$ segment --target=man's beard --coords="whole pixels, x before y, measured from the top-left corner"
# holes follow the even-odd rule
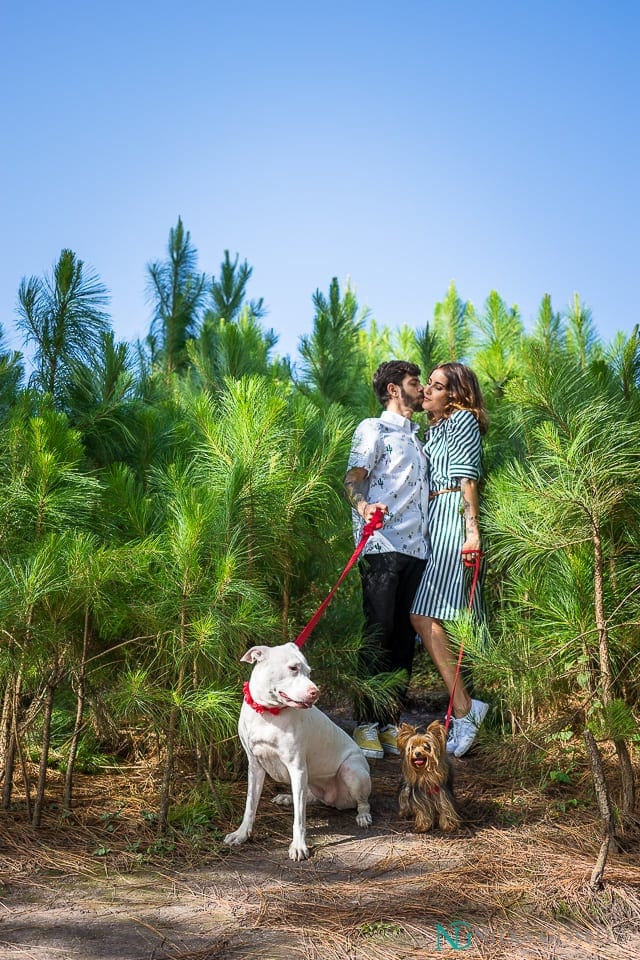
[[[414,412],[421,412],[422,410],[423,396],[419,398],[413,398],[408,395],[402,386],[400,386],[400,395],[404,404]]]

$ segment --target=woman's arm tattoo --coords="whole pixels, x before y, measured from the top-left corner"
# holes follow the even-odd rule
[[[461,494],[464,506],[464,517],[467,534],[474,532],[479,532],[479,510],[477,481],[473,479],[462,478],[461,483]]]

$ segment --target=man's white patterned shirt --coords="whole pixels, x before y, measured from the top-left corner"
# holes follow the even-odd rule
[[[428,492],[427,463],[422,444],[417,437],[418,426],[398,414],[384,411],[379,418],[367,418],[358,425],[353,438],[348,468],[363,468],[367,471],[368,491],[365,495],[369,503],[382,502],[389,508],[383,528],[372,535],[363,550],[363,554],[397,552],[423,559],[428,556]],[[357,545],[361,537],[365,522],[354,509],[353,514],[354,539]]]

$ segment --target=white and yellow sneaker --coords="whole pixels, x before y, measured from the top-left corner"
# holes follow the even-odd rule
[[[379,739],[385,755],[400,756],[400,750],[397,743],[397,726],[389,724],[379,729]]]
[[[384,751],[378,733],[378,723],[363,723],[355,727],[353,734],[353,739],[363,752],[365,756],[371,759],[382,759],[384,756]]]

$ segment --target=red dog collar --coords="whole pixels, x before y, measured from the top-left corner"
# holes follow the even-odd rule
[[[280,713],[286,707],[270,707],[257,703],[251,696],[249,688],[249,683],[247,680],[243,686],[244,701],[254,710],[259,714],[267,712],[276,715]]]

